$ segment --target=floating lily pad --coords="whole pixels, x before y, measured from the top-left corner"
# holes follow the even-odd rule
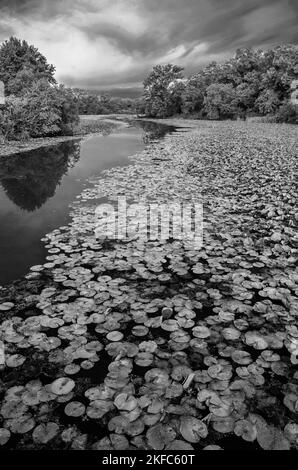
[[[101,418],[107,413],[114,408],[113,402],[108,400],[93,400],[87,408],[86,413],[89,418],[94,419],[99,419]]]
[[[79,417],[83,415],[84,415],[85,411],[85,404],[84,406],[81,402],[75,401],[68,403],[65,408],[64,411],[67,416],[74,417]]]
[[[200,420],[191,416],[181,417],[180,424],[180,432],[184,439],[188,442],[195,443],[199,442],[201,438],[206,438],[208,434],[207,426]]]
[[[68,375],[73,375],[77,374],[80,371],[81,367],[77,364],[74,363],[67,365],[64,370],[64,372]]]
[[[234,362],[235,362],[242,365],[247,365],[251,363],[252,361],[252,359],[249,353],[245,351],[235,350],[232,354],[231,356]]]
[[[46,444],[54,438],[55,438],[59,431],[59,427],[56,423],[52,422],[48,422],[50,423],[41,424],[37,426],[34,430],[32,435],[34,442],[38,443],[39,444]]]
[[[66,395],[70,393],[74,388],[75,387],[75,383],[73,380],[66,377],[62,377],[54,381],[51,385],[51,392],[55,394],[56,395]]]
[[[33,418],[30,414],[24,414],[9,421],[8,424],[10,431],[15,434],[25,434],[33,429],[35,425],[35,422]]]
[[[218,432],[223,434],[227,434],[233,432],[235,424],[235,422],[234,418],[228,416],[226,417],[217,417],[215,415],[212,421],[212,426],[214,430]]]
[[[157,424],[157,425],[150,427],[147,432],[146,435],[150,448],[157,450],[162,450],[167,445],[175,439],[176,433],[174,429],[169,425]]]
[[[150,366],[153,362],[154,357],[153,354],[146,352],[141,352],[135,356],[134,360],[137,365],[142,367],[146,367]]]
[[[120,410],[122,410],[131,411],[137,407],[138,403],[136,399],[132,396],[130,396],[126,393],[122,393],[117,395],[114,401],[115,406]]]
[[[107,339],[110,341],[117,342],[122,340],[124,335],[121,332],[117,331],[113,331],[107,334]]]
[[[14,303],[9,302],[5,302],[0,304],[0,311],[7,311],[11,310],[14,306]]]
[[[180,451],[186,450],[186,451],[190,450],[194,450],[193,446],[187,442],[180,440],[176,439],[171,442],[165,447],[165,450],[172,450],[177,451],[182,450]]]
[[[11,434],[9,430],[4,428],[0,428],[0,446],[3,446],[9,441]]]
[[[209,328],[204,326],[198,326],[194,328],[193,328],[192,332],[194,336],[201,339],[205,339],[209,337],[211,334]]]
[[[161,327],[163,330],[171,332],[175,331],[179,329],[179,325],[177,321],[178,320],[170,319],[162,322]]]
[[[9,356],[6,359],[6,364],[8,367],[15,368],[20,366],[26,361],[26,357],[20,354],[17,354]]]
[[[244,419],[236,422],[235,425],[234,431],[236,435],[241,437],[246,441],[253,442],[257,437],[257,427],[250,422],[250,421]]]

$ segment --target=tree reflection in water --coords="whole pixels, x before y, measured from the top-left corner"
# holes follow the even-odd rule
[[[57,146],[53,146],[42,148],[39,151],[35,150],[11,156],[4,157],[0,159],[0,182],[9,199],[20,208],[29,212],[39,209],[47,200],[55,195],[56,189],[60,183],[62,178],[68,171],[72,167],[76,164],[80,157],[80,148],[78,140],[77,141],[65,142]]]
[[[8,198],[16,205],[23,210],[32,212],[43,206],[47,200],[55,195],[56,189],[60,183],[62,178],[68,171],[72,167],[77,163],[80,158],[80,148],[78,140],[61,143],[61,144],[10,156],[0,158],[0,182]],[[158,123],[142,121],[133,121],[131,126],[143,129],[143,134],[142,138],[145,144],[153,140],[157,140],[163,137],[168,133],[174,131],[176,128]]]
[[[173,132],[177,129],[175,127],[149,121],[133,121],[133,126],[142,128],[144,132],[143,135],[143,140],[145,144],[149,143],[153,140],[157,140],[162,138],[166,135],[171,132]]]

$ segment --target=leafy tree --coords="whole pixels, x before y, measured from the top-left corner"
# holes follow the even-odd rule
[[[286,123],[293,124],[298,124],[298,111],[297,106],[296,106],[292,104],[287,101],[283,103],[277,111],[276,116],[276,122]]]
[[[146,114],[155,117],[164,117],[169,116],[179,111],[180,97],[172,93],[168,86],[176,80],[183,79],[183,69],[184,68],[170,64],[165,65],[158,65],[153,68],[153,70],[145,80],[144,83],[144,95],[146,103]]]
[[[282,45],[265,51],[248,48],[237,49],[234,57],[221,64],[213,62],[189,78],[182,87],[178,82],[182,77],[181,70],[178,77],[173,77],[174,65],[156,66],[144,83],[146,106],[145,110],[148,115],[159,117],[165,117],[180,112],[187,116],[191,114],[201,117],[206,113],[208,118],[222,119],[239,116],[244,117],[250,114],[277,115],[279,108],[283,110],[278,119],[282,119],[291,114],[290,107],[284,107],[291,97],[291,83],[298,78],[298,45]],[[171,82],[177,85],[169,93],[169,86]]]
[[[24,104],[27,110],[27,119],[28,131],[31,137],[48,136],[59,134],[61,118],[59,110],[59,103],[57,99],[57,93],[55,89],[48,86],[47,82],[41,80],[35,84],[27,93],[24,98]]]
[[[59,124],[59,132],[63,135],[73,135],[75,129],[79,122],[78,108],[76,98],[73,90],[62,85],[60,85],[57,87],[51,88],[55,90],[55,96],[57,101],[57,105],[59,110],[60,119]]]
[[[255,105],[260,114],[266,115],[269,114],[273,114],[278,108],[281,104],[281,102],[279,98],[278,93],[272,89],[268,88],[270,89],[264,89],[260,94],[257,99],[255,103]]]
[[[214,83],[208,87],[206,91],[206,95],[204,101],[204,108],[208,118],[211,119],[216,119],[233,118],[237,112],[237,106],[236,91],[232,84]]]
[[[85,93],[79,93],[78,95],[77,93],[77,98],[78,110],[79,114],[85,115],[99,114],[101,113],[101,109],[98,96]]]
[[[146,112],[146,103],[144,97],[143,97],[136,99],[135,105],[136,113],[140,115],[144,115]]]
[[[0,109],[0,134],[1,140],[13,140],[11,139],[21,140],[25,139],[29,137],[29,125],[27,119],[28,117],[26,105],[28,103],[22,98],[12,96],[7,98],[6,103],[4,108]]]
[[[204,95],[206,90],[206,86],[198,76],[192,76],[187,82],[182,93],[182,101],[181,110],[184,115],[196,114],[200,113],[203,107],[204,101]]]
[[[9,84],[5,87],[6,89],[6,95],[22,96],[26,90],[30,89],[36,81],[36,77],[34,75],[33,71],[25,67],[18,72],[17,73],[14,78],[9,80]],[[9,90],[9,93],[7,93],[7,90]]]
[[[248,82],[244,81],[238,85],[235,90],[236,96],[236,100],[238,112],[237,114],[241,117],[245,118],[249,110],[253,109],[256,98],[258,95],[258,87]]]
[[[47,81],[51,84],[57,83],[54,77],[55,67],[47,62],[46,58],[33,45],[29,45],[26,41],[22,41],[14,37],[12,37],[3,43],[0,48],[0,80],[4,82],[7,96],[11,94],[20,95],[33,84],[33,82],[43,79]]]

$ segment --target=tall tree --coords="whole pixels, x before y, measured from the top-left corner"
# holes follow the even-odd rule
[[[158,65],[153,68],[153,70],[145,80],[144,83],[144,93],[146,104],[146,114],[157,117],[165,117],[173,114],[178,111],[178,105],[175,94],[171,93],[169,86],[173,81],[183,79],[183,69],[184,68],[170,64],[165,65]]]
[[[6,94],[7,95],[13,94],[20,95],[27,89],[31,87],[34,82],[42,79],[51,84],[56,84],[56,81],[54,77],[55,67],[47,62],[47,59],[41,54],[37,48],[32,45],[29,45],[26,41],[22,41],[15,37],[12,37],[3,43],[0,48],[0,80],[4,82]]]

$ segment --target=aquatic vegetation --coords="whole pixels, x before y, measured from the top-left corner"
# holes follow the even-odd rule
[[[5,344],[0,387],[0,445],[4,448],[110,449],[219,450],[228,448],[272,449],[298,449],[297,415],[298,411],[298,350],[297,195],[297,177],[298,163],[295,152],[296,129],[290,127],[260,126],[241,123],[202,123],[198,128],[187,133],[176,133],[148,146],[143,153],[133,157],[131,166],[109,170],[81,195],[73,207],[72,223],[49,234],[45,240],[49,255],[46,265],[32,268],[26,280],[0,291],[0,340]],[[199,200],[203,202],[205,227],[203,248],[196,250],[185,240],[167,240],[97,240],[94,233],[96,203],[103,197],[115,202],[118,194],[126,194],[128,199],[164,202],[175,197],[182,201]]]

